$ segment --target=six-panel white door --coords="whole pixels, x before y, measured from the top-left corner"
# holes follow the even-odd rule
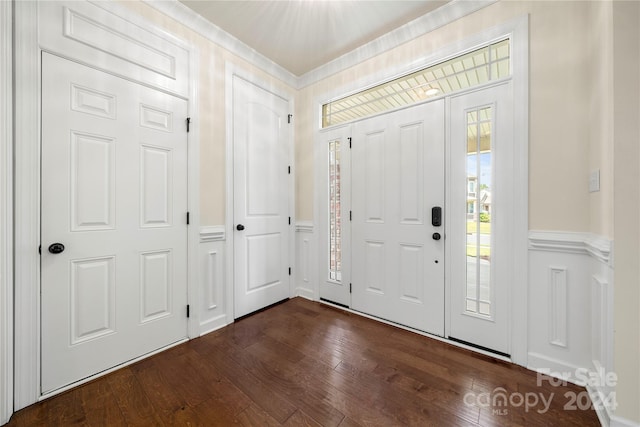
[[[290,227],[289,206],[289,128],[288,118],[289,108],[288,101],[235,75],[233,79],[233,131],[234,167],[234,319],[243,316],[289,297],[289,231]]]
[[[184,120],[188,116],[186,101],[44,52],[42,60],[42,228],[41,286],[42,304],[42,394],[47,393],[186,338],[187,266],[187,137]],[[48,248],[55,243],[64,244],[64,251],[52,254]]]
[[[353,220],[351,224],[353,309],[437,335],[444,335],[444,223],[440,226],[432,226],[432,207],[444,207],[444,101],[441,100],[354,123],[351,156],[352,185],[351,194]],[[434,240],[434,233],[440,233],[440,240]]]

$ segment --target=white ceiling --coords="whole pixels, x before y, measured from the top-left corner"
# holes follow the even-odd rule
[[[255,0],[251,1],[239,0],[181,0],[182,3],[212,23],[295,75],[300,76],[405,24],[442,6],[451,0]]]

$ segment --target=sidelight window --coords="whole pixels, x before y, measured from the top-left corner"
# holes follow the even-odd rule
[[[329,187],[328,189],[329,195],[329,280],[341,281],[341,186],[340,163],[340,140],[329,141],[329,168],[328,172],[329,176]]]
[[[467,232],[466,253],[466,312],[483,316],[492,316],[491,260],[492,244],[492,162],[492,107],[482,107],[467,112],[467,163],[466,167],[467,183],[466,201],[467,205],[466,228]]]

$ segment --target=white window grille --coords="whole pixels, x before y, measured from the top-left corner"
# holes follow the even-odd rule
[[[443,62],[379,85],[322,105],[322,128],[363,118],[386,111],[418,103],[431,98],[463,90],[511,75],[510,52],[510,40],[508,38]]]

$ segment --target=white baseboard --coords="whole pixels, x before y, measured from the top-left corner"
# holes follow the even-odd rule
[[[200,324],[200,336],[202,336],[215,331],[224,327],[228,325],[226,313],[213,318],[208,320]]]
[[[545,374],[552,377],[563,379],[575,385],[578,380],[573,376],[578,370],[583,368],[561,360],[552,358],[538,353],[529,352],[528,355],[528,362],[527,369]]]
[[[609,427],[640,427],[640,423],[636,423],[632,421],[620,417],[614,416],[612,416],[610,422]]]
[[[311,300],[315,300],[314,295],[314,291],[310,289],[307,288],[297,287],[295,291],[295,295],[298,296]]]

